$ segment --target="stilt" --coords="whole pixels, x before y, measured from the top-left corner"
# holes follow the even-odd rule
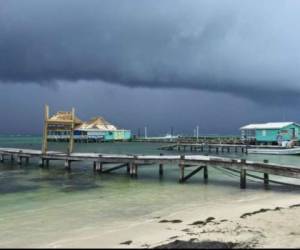
[[[228,145],[227,150],[227,152],[230,153],[230,147]]]
[[[29,164],[29,157],[24,158],[26,159],[25,162],[27,164]]]
[[[159,176],[162,177],[163,175],[163,164],[159,164]]]
[[[184,155],[181,155],[180,157],[180,161],[181,160],[179,164],[180,172],[180,177],[179,182],[182,183],[183,183],[184,179],[184,174],[185,166],[183,161],[184,159]]]
[[[15,155],[11,154],[11,162],[14,162],[14,156]]]
[[[98,173],[102,173],[103,171],[103,163],[99,161],[96,161],[95,165],[96,169],[96,170]]]
[[[137,165],[133,163],[130,163],[130,176],[133,177],[137,177]]]
[[[22,165],[22,157],[21,156],[17,156],[17,163],[18,165]]]
[[[205,181],[209,180],[208,179],[208,171],[207,166],[203,166],[204,170],[203,171],[203,176]]]
[[[93,164],[93,171],[96,172],[96,161],[94,161]]]
[[[240,176],[240,187],[241,189],[245,189],[246,187],[246,171],[245,169],[241,169]]]
[[[2,162],[3,164],[4,160],[4,155],[2,153],[0,156],[0,162]]]
[[[266,187],[269,183],[269,174],[268,173],[264,173],[264,184]],[[266,163],[270,162],[267,160],[262,161],[265,163]]]
[[[44,159],[42,157],[39,161],[39,167],[43,168],[44,166]]]
[[[159,176],[162,177],[163,175],[163,165],[161,162],[159,165]],[[160,152],[160,156],[163,156],[162,152],[161,154]],[[192,146],[191,149],[192,151]]]
[[[138,165],[136,164],[134,164],[134,177],[137,177],[138,175]]]
[[[46,167],[49,168],[49,164],[50,160],[48,159],[45,160],[46,163]]]
[[[64,165],[66,170],[71,170],[71,161],[69,160],[65,160],[65,161]]]
[[[264,174],[264,184],[267,186],[269,183],[269,174],[265,173]]]
[[[130,174],[130,163],[127,163],[127,173]]]

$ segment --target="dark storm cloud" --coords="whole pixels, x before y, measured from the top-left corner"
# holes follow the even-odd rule
[[[49,1],[31,0],[22,1],[12,0],[1,0],[0,5],[0,82],[32,82],[47,84],[60,80],[74,81],[81,80],[99,80],[131,87],[148,87],[185,88],[224,92],[262,102],[273,103],[289,103],[297,101],[300,91],[300,52],[300,29],[299,25],[300,1],[199,1],[185,1],[113,0],[101,1],[53,0]]]

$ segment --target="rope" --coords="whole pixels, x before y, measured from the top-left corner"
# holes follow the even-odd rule
[[[272,180],[269,179],[269,182],[282,185],[290,186],[300,188],[300,185],[289,183],[283,182]],[[247,176],[257,179],[262,180],[264,180],[264,178],[254,175],[250,174],[247,173]],[[231,171],[236,173],[240,173],[240,171],[228,168],[226,168],[226,170]]]
[[[223,173],[228,176],[232,176],[235,177],[240,178],[240,175],[237,175],[232,172],[229,172],[229,169],[220,168],[215,166],[213,167]],[[250,179],[248,179],[250,182],[255,183],[259,183],[258,181]],[[239,171],[236,172],[240,173]]]

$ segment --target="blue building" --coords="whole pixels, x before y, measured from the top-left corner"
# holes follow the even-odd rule
[[[120,129],[106,121],[104,118],[100,117],[95,117],[88,121],[83,123],[75,128],[74,135],[74,139],[86,139],[98,141],[118,141],[127,140],[131,139],[131,132],[130,130]]]
[[[241,138],[243,141],[256,143],[261,144],[279,144],[283,141],[300,141],[300,125],[294,122],[270,122],[272,123],[251,124],[244,126],[240,128],[241,132]]]

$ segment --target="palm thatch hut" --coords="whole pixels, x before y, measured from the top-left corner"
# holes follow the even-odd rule
[[[85,138],[90,141],[102,141],[123,140],[127,140],[131,138],[131,130],[119,129],[114,125],[109,122],[102,117],[94,117],[88,121],[81,124],[75,127],[74,136],[75,134],[75,139]]]

